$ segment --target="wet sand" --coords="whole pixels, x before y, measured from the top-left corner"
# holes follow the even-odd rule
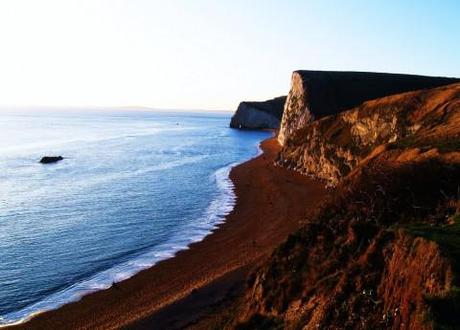
[[[232,169],[230,176],[235,186],[237,201],[234,209],[220,227],[202,241],[192,244],[188,250],[181,251],[173,258],[165,260],[125,281],[117,284],[109,289],[91,294],[77,302],[68,304],[56,310],[40,314],[28,322],[11,328],[38,329],[111,329],[123,327],[131,328],[166,329],[186,327],[205,317],[209,306],[219,301],[229,294],[241,294],[247,274],[259,263],[265,259],[289,234],[297,229],[300,223],[324,198],[327,193],[322,184],[292,171],[273,166],[273,162],[280,148],[275,138],[271,138],[261,143],[263,154]]]

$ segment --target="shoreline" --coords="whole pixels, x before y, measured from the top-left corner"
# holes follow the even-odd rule
[[[86,296],[97,292],[109,289],[145,270],[150,269],[160,262],[173,258],[180,252],[189,249],[191,245],[200,242],[219,228],[220,225],[225,222],[227,217],[233,209],[236,202],[236,198],[233,181],[230,178],[230,173],[233,168],[260,156],[263,152],[260,146],[263,139],[254,146],[256,151],[248,159],[235,162],[224,166],[214,171],[212,175],[217,184],[218,196],[209,203],[201,218],[204,220],[214,219],[211,221],[206,221],[199,229],[199,236],[194,235],[180,239],[172,240],[176,242],[174,247],[169,247],[158,251],[158,247],[151,251],[147,251],[140,255],[134,258],[114,266],[82,281],[77,282],[61,291],[56,292],[35,303],[15,312],[17,314],[29,310],[28,314],[24,314],[25,316],[9,323],[0,323],[0,329],[9,328],[27,323],[39,315],[48,312],[57,310],[66,305],[72,303],[77,302]],[[134,263],[131,269],[120,269]],[[123,274],[121,279],[115,280],[119,274]],[[140,260],[142,265],[137,266],[136,263]],[[273,134],[273,130],[266,130]],[[192,228],[193,233],[198,230]],[[66,300],[61,296],[68,296]],[[47,307],[39,308],[38,305]],[[172,245],[170,242],[164,245]],[[100,277],[107,278],[101,280]],[[108,280],[111,276],[112,280]]]
[[[234,187],[229,175],[232,168],[259,156],[262,152],[258,144],[256,154],[249,159],[227,165],[216,170],[213,174],[218,187],[219,196],[212,200],[202,216],[203,219],[216,218],[211,222],[206,222],[206,228],[200,228],[200,236],[193,235],[181,240],[189,242],[177,242],[175,248],[164,248],[158,251],[158,247],[152,251],[148,251],[128,261],[116,265],[91,277],[76,283],[61,291],[58,291],[33,304],[22,309],[18,313],[28,310],[32,310],[27,316],[10,323],[0,324],[0,329],[27,323],[28,321],[41,314],[59,309],[63,306],[80,300],[84,297],[99,291],[106,290],[134,276],[140,272],[151,268],[160,262],[174,257],[179,252],[189,249],[190,245],[202,241],[222,224],[235,205],[236,199],[234,192]],[[121,270],[121,268],[139,261],[141,259],[143,264],[148,264],[148,266],[131,266],[131,269]],[[35,306],[48,304],[55,307],[48,307],[41,310]],[[215,209],[209,216],[209,209],[218,203],[221,204]],[[105,275],[106,278],[112,277],[112,281],[99,279]],[[123,274],[123,278],[119,280],[114,280],[119,274]],[[67,296],[69,300],[63,300],[62,296]]]
[[[151,318],[163,310],[163,320],[168,320],[167,306],[172,306],[188,296],[233,273],[237,274],[240,282],[253,267],[269,255],[274,248],[286,238],[288,234],[298,228],[298,222],[304,218],[306,210],[313,210],[324,199],[326,192],[321,183],[284,169],[272,166],[280,147],[274,137],[263,140],[259,148],[263,151],[253,158],[232,168],[230,178],[233,183],[236,203],[232,211],[225,217],[225,221],[201,241],[191,244],[188,249],[179,251],[174,257],[159,262],[152,267],[141,271],[132,277],[117,284],[108,289],[88,294],[78,301],[67,304],[57,309],[41,313],[21,324],[8,326],[7,329],[44,329],[77,328],[81,329],[94,328],[115,328],[133,325],[137,327],[150,324],[149,320],[154,320],[158,325],[158,318]],[[201,301],[206,304],[205,297]]]

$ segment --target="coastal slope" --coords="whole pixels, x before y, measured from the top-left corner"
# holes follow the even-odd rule
[[[345,329],[455,329],[460,325],[459,263],[460,255],[460,83],[447,86],[395,95],[367,102],[351,110],[306,124],[290,140],[292,144],[284,147],[277,165],[292,167],[335,186],[335,191],[314,216],[303,218],[304,225],[276,250],[268,261],[251,275],[245,301],[241,303],[233,327],[240,329]]]

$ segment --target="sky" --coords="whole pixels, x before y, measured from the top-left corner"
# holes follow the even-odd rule
[[[277,0],[125,0],[0,0],[0,106],[140,106],[175,109],[234,110],[241,100],[263,100],[288,93],[292,71],[300,69],[395,72],[460,77],[460,0],[408,0],[315,1]]]

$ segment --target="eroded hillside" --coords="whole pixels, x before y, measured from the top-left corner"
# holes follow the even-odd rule
[[[460,173],[460,83],[448,86],[396,95],[367,102],[349,111],[308,123],[290,137],[290,142],[284,146],[278,163],[324,180],[335,187],[335,193],[313,217],[304,220],[303,227],[278,248],[267,262],[253,273],[248,282],[248,290],[232,326],[241,329],[437,329],[457,329],[460,324]]]
[[[434,145],[444,149],[459,138],[460,126],[460,117],[458,113],[460,106],[460,84],[453,85],[395,95],[369,101],[357,107],[342,113],[317,120],[299,129],[292,133],[280,154],[278,163],[303,173],[325,181],[330,185],[336,185],[342,177],[349,173],[359,162],[373,151],[377,146],[388,143],[396,143],[408,145],[412,144],[427,146]]]

